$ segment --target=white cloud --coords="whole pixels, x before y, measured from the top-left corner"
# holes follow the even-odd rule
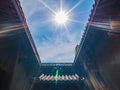
[[[64,34],[65,37],[64,38],[64,39],[64,40],[62,39],[63,37],[55,37],[56,38],[52,41],[54,42],[45,42],[41,44],[39,44],[38,49],[38,53],[39,51],[40,55],[42,62],[73,62],[75,54],[75,47],[78,43],[79,45],[79,42],[81,41],[77,40],[78,33],[72,33],[74,34],[70,33]],[[67,38],[70,42],[63,41]],[[81,31],[81,35],[79,34],[81,36],[82,36],[82,32]]]

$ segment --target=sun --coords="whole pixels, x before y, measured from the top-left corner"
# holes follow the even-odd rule
[[[68,14],[63,11],[60,11],[56,13],[55,16],[55,20],[58,24],[62,25],[67,23],[68,21],[68,16],[69,18]]]

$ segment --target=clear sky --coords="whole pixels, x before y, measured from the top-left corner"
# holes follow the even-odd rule
[[[93,3],[94,5],[94,0],[20,0],[29,28],[38,51],[40,58],[43,63],[50,62],[72,62],[74,61],[75,53],[75,46],[80,43],[81,38],[83,33],[85,29],[86,24],[88,21],[89,15],[91,11],[92,7]],[[69,20],[63,25],[58,24],[54,19],[55,17],[55,12],[56,14],[59,10],[60,12],[60,7],[62,7],[62,10],[66,13]],[[70,13],[67,13],[68,12]]]

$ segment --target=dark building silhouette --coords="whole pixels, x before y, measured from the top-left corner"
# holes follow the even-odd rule
[[[76,64],[81,63],[87,73],[88,77],[88,79],[92,85],[91,84],[91,89],[92,87],[96,90],[120,90],[120,72],[119,74],[120,68],[120,46],[120,0],[95,0],[95,5],[94,3],[93,8],[91,11],[90,17],[88,22],[82,39],[80,44],[80,48],[76,60],[75,59]]]
[[[30,87],[32,83],[32,79],[31,78],[35,76],[38,71],[40,63],[40,60],[35,46],[31,37],[31,35],[27,26],[26,22],[22,9],[18,0],[0,0],[0,90],[30,90]]]
[[[92,10],[84,33],[80,43],[75,49],[76,53],[75,54],[75,59],[73,63],[41,63],[40,59],[32,38],[24,16],[19,0],[1,0],[0,3],[0,90],[68,90],[120,90],[120,34],[120,0],[96,0]]]

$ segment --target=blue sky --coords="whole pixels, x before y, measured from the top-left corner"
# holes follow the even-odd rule
[[[92,7],[93,3],[94,5],[94,0],[62,0],[62,6],[63,10],[67,12],[68,11],[72,9],[72,10],[69,14],[69,18],[73,20],[74,21],[68,21],[68,22],[65,26],[56,24],[56,22],[50,20],[53,19],[54,13],[50,10],[51,9],[56,12],[60,9],[60,0],[20,0],[28,25],[34,41],[37,48],[37,50],[40,56],[40,58],[43,63],[50,62],[72,62],[74,61],[75,53],[75,46],[80,43],[81,38],[83,33],[85,29],[86,24],[88,21],[89,15],[91,11]],[[73,9],[71,8],[76,7]],[[46,4],[47,6],[44,5]],[[47,7],[50,7],[50,9],[49,8]]]

